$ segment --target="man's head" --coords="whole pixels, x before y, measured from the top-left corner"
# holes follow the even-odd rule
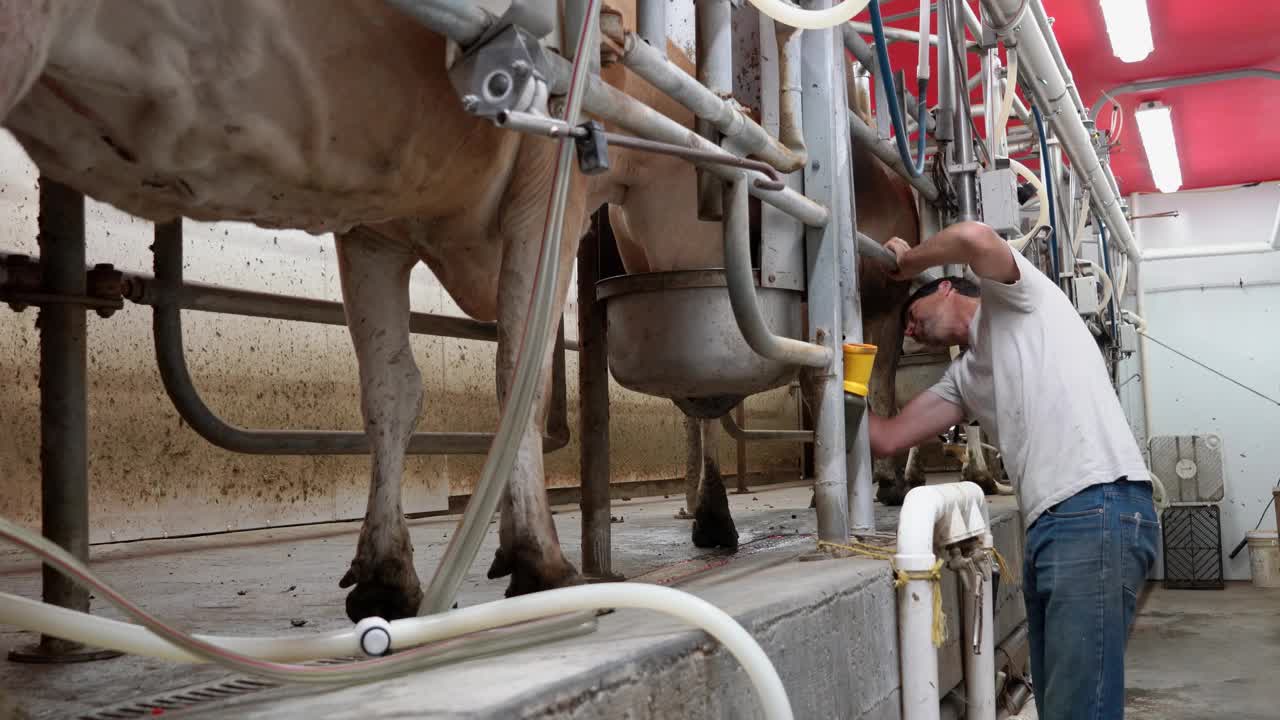
[[[931,282],[917,289],[909,298],[904,309],[904,330],[906,335],[927,346],[942,347],[954,345],[967,345],[969,341],[969,325],[978,306],[979,290],[977,285],[963,277],[946,277]]]

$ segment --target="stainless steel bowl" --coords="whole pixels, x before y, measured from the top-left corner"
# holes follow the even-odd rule
[[[610,371],[621,386],[638,392],[678,400],[724,396],[746,396],[786,385],[797,376],[798,368],[762,358],[747,345],[734,317],[722,269],[633,274],[607,279],[597,284],[597,297],[606,303]],[[756,278],[757,293],[765,320],[776,335],[799,339],[803,328],[801,291],[762,287]]]

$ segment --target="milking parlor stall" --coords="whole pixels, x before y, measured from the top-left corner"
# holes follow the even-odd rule
[[[0,447],[0,718],[842,718],[1035,718],[1022,580],[1026,529],[996,433],[968,420],[893,456],[872,458],[869,426],[935,385],[965,348],[923,345],[906,332],[908,297],[943,276],[978,278],[963,264],[904,274],[892,237],[916,247],[955,222],[983,222],[1055,284],[1090,336],[1152,475],[1162,541],[1128,643],[1130,717],[1271,717],[1273,650],[1280,558],[1271,509],[1280,453],[1266,438],[1280,395],[1274,371],[1280,204],[1264,122],[1278,110],[1268,37],[1280,10],[1242,0],[1214,8],[1157,0],[699,0],[396,0],[109,2],[0,0]],[[1213,656],[1206,634],[1248,660]]]

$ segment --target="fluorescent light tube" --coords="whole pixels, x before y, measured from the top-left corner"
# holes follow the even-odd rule
[[[1149,102],[1141,105],[1135,113],[1137,124],[1154,183],[1161,193],[1169,193],[1178,190],[1182,184],[1182,177],[1172,125],[1171,108],[1157,102]]]
[[[1101,8],[1114,55],[1125,63],[1133,63],[1145,59],[1154,49],[1146,0],[1100,0]]]

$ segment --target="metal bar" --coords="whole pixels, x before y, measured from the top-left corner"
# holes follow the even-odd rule
[[[604,138],[608,144],[642,151],[679,157],[694,163],[708,163],[757,171],[768,176],[769,180],[757,179],[754,184],[760,189],[773,190],[784,190],[783,177],[773,167],[762,161],[741,158],[719,149],[713,150],[696,149],[605,131]],[[588,131],[582,127],[571,127],[562,121],[523,112],[511,111],[501,111],[495,119],[497,126],[517,131],[555,138],[568,136],[578,138],[587,137]]]
[[[639,36],[652,46],[661,50],[665,56],[667,48],[667,31],[666,8],[669,0],[637,0],[637,27]]]
[[[470,0],[387,0],[389,4],[407,14],[420,23],[439,34],[454,40],[465,49],[478,40],[490,27],[496,18]]]
[[[721,425],[730,437],[740,442],[772,441],[806,443],[813,442],[814,435],[812,430],[757,429],[749,430],[744,428],[731,415],[727,414],[721,417]]]
[[[855,232],[856,244],[859,255],[873,260],[892,272],[897,272],[898,264],[896,255],[881,244],[873,239],[860,232]]]
[[[338,431],[293,431],[244,429],[226,423],[207,406],[194,386],[186,362],[182,338],[181,309],[177,304],[160,300],[153,307],[153,333],[159,371],[166,390],[180,415],[199,435],[218,447],[247,454],[296,455],[334,454],[368,454],[371,446],[364,432]],[[177,296],[182,280],[182,228],[180,220],[155,226],[155,281],[161,298]],[[409,454],[486,454],[493,439],[492,433],[414,433],[407,448]],[[544,439],[544,453],[560,448],[556,440]]]
[[[843,405],[841,341],[848,322],[860,323],[860,317],[841,318],[848,298],[841,296],[846,290],[856,294],[856,286],[842,288],[842,283],[856,277],[849,269],[853,254],[853,237],[848,223],[841,224],[840,217],[848,218],[853,201],[851,186],[851,155],[847,141],[848,113],[843,44],[833,29],[807,30],[803,35],[802,61],[804,134],[812,157],[804,172],[805,195],[822,200],[832,211],[835,220],[822,228],[808,228],[806,234],[808,334],[824,351],[823,362],[807,375],[814,394],[814,492],[819,540],[843,543],[849,538],[849,494]],[[810,10],[831,8],[831,0],[812,0],[806,4]]]
[[[869,70],[873,68],[876,62],[874,50],[861,35],[847,23],[841,26],[842,38],[845,47],[863,67]],[[917,106],[918,102],[916,96],[904,87],[903,90],[907,105],[913,107]],[[931,133],[935,132],[936,124],[935,119],[931,113],[926,115],[926,129]]]
[[[938,190],[931,177],[926,174],[916,177],[911,176],[894,146],[884,140],[855,113],[848,112],[848,128],[856,144],[870,152],[893,171],[909,183],[930,203],[936,203],[940,195]]]
[[[696,83],[684,82],[677,85],[660,88],[679,102],[692,91],[717,101],[729,122],[718,122],[706,115],[695,112],[695,131],[711,143],[724,147],[723,135],[729,135],[727,126],[735,119],[736,111],[721,100],[733,97],[733,61],[731,8],[728,0],[701,0],[695,4],[696,66]],[[697,216],[699,220],[712,221],[722,219],[723,184],[721,180],[700,167],[696,172],[697,184]],[[663,54],[656,59],[663,60],[663,69],[674,69]],[[641,52],[652,47],[632,40],[630,44],[642,46]],[[622,63],[627,64],[625,52]],[[688,78],[681,72],[678,77]]]
[[[1051,31],[1044,35],[1039,24],[1022,21],[1000,34],[1006,42],[1016,42],[1019,48],[1020,75],[1023,80],[1023,87],[1040,108],[1064,147],[1073,169],[1084,181],[1095,210],[1105,219],[1115,241],[1134,263],[1140,263],[1142,258],[1122,209],[1113,176],[1108,166],[1099,160],[1089,132],[1081,119],[1085,110],[1083,105],[1074,105],[1076,95],[1068,85],[1071,79],[1062,73],[1055,58],[1061,55]],[[1003,27],[1019,11],[1021,0],[982,0],[984,6]],[[1038,0],[1027,0],[1038,18],[1044,16]]]
[[[599,279],[600,246],[607,221],[603,210],[592,219],[593,230],[584,237],[580,245],[577,268],[579,360],[580,483],[581,493],[583,574],[589,578],[608,578],[614,575],[611,565],[609,406],[609,381],[607,351],[607,332],[604,307],[596,298],[595,287]]]
[[[736,490],[739,494],[748,492],[747,479],[747,446],[745,438],[739,437],[736,440]],[[746,422],[745,400],[739,404],[734,413],[737,417],[737,425],[745,428]],[[731,414],[725,414],[721,419],[726,420],[731,418]]]
[[[830,364],[833,353],[828,347],[775,335],[765,321],[755,291],[751,262],[749,205],[746,179],[741,176],[726,183],[724,204],[723,239],[725,259],[726,280],[732,308],[740,330],[749,346],[762,357],[790,364],[821,368]]]
[[[1186,76],[1154,79],[1123,84],[1105,91],[1091,109],[1089,117],[1095,121],[1103,107],[1110,101],[1114,101],[1116,97],[1135,93],[1166,89],[1177,87],[1252,78],[1261,78],[1275,80],[1280,80],[1280,72],[1261,68],[1246,68],[1236,70],[1206,73]]]
[[[634,33],[628,33],[621,61],[626,67],[694,113],[699,120],[699,127],[707,126],[706,131],[697,133],[712,143],[719,143],[719,137],[707,137],[713,130],[723,136],[725,143],[742,154],[754,156],[787,174],[805,165],[805,158],[789,149],[726,99],[732,97],[731,75],[726,86],[705,85],[700,81],[706,61],[700,63],[699,78],[693,78]],[[720,72],[713,64],[708,77],[715,78]],[[726,43],[731,39],[725,29]],[[717,3],[699,4],[699,8]]]
[[[915,9],[883,18],[883,22],[887,23],[919,17],[920,8],[915,8]],[[936,3],[930,5],[930,12],[936,10]]]
[[[953,145],[954,159],[960,168],[971,168],[976,161],[973,147],[974,139],[970,122],[968,97],[958,98],[952,116],[955,141]],[[959,221],[978,220],[977,212],[975,174],[972,170],[962,169],[955,173]],[[964,34],[959,30],[960,18],[959,6],[963,4],[963,0],[940,0],[940,5],[946,10],[939,14],[939,34],[945,34],[947,38],[948,59],[949,63],[956,63],[953,43]],[[964,77],[968,68],[954,65],[950,76],[954,82],[957,77]]]
[[[588,79],[584,107],[587,112],[606,123],[613,123],[637,135],[661,142],[714,152],[719,148],[682,125],[604,82],[596,75]],[[791,189],[771,190],[760,186],[759,181],[768,179],[762,173],[747,171],[752,183],[748,189],[751,195],[789,214],[810,226],[821,226],[827,222],[829,214],[827,209]],[[568,84],[570,68],[567,60],[555,55],[547,55],[550,85],[555,93],[563,93]],[[708,169],[722,178],[731,180],[740,170],[710,165]]]
[[[84,308],[73,304],[53,304],[42,307],[39,316],[40,350],[40,443],[42,515],[42,534],[86,564],[89,557],[89,513],[87,375],[87,322]],[[84,197],[70,188],[42,176],[39,183],[39,240],[43,286],[49,294],[86,295]],[[42,569],[42,599],[46,603],[82,612],[90,611],[89,591],[46,564]],[[77,649],[80,644],[42,635],[40,649],[52,655]]]

